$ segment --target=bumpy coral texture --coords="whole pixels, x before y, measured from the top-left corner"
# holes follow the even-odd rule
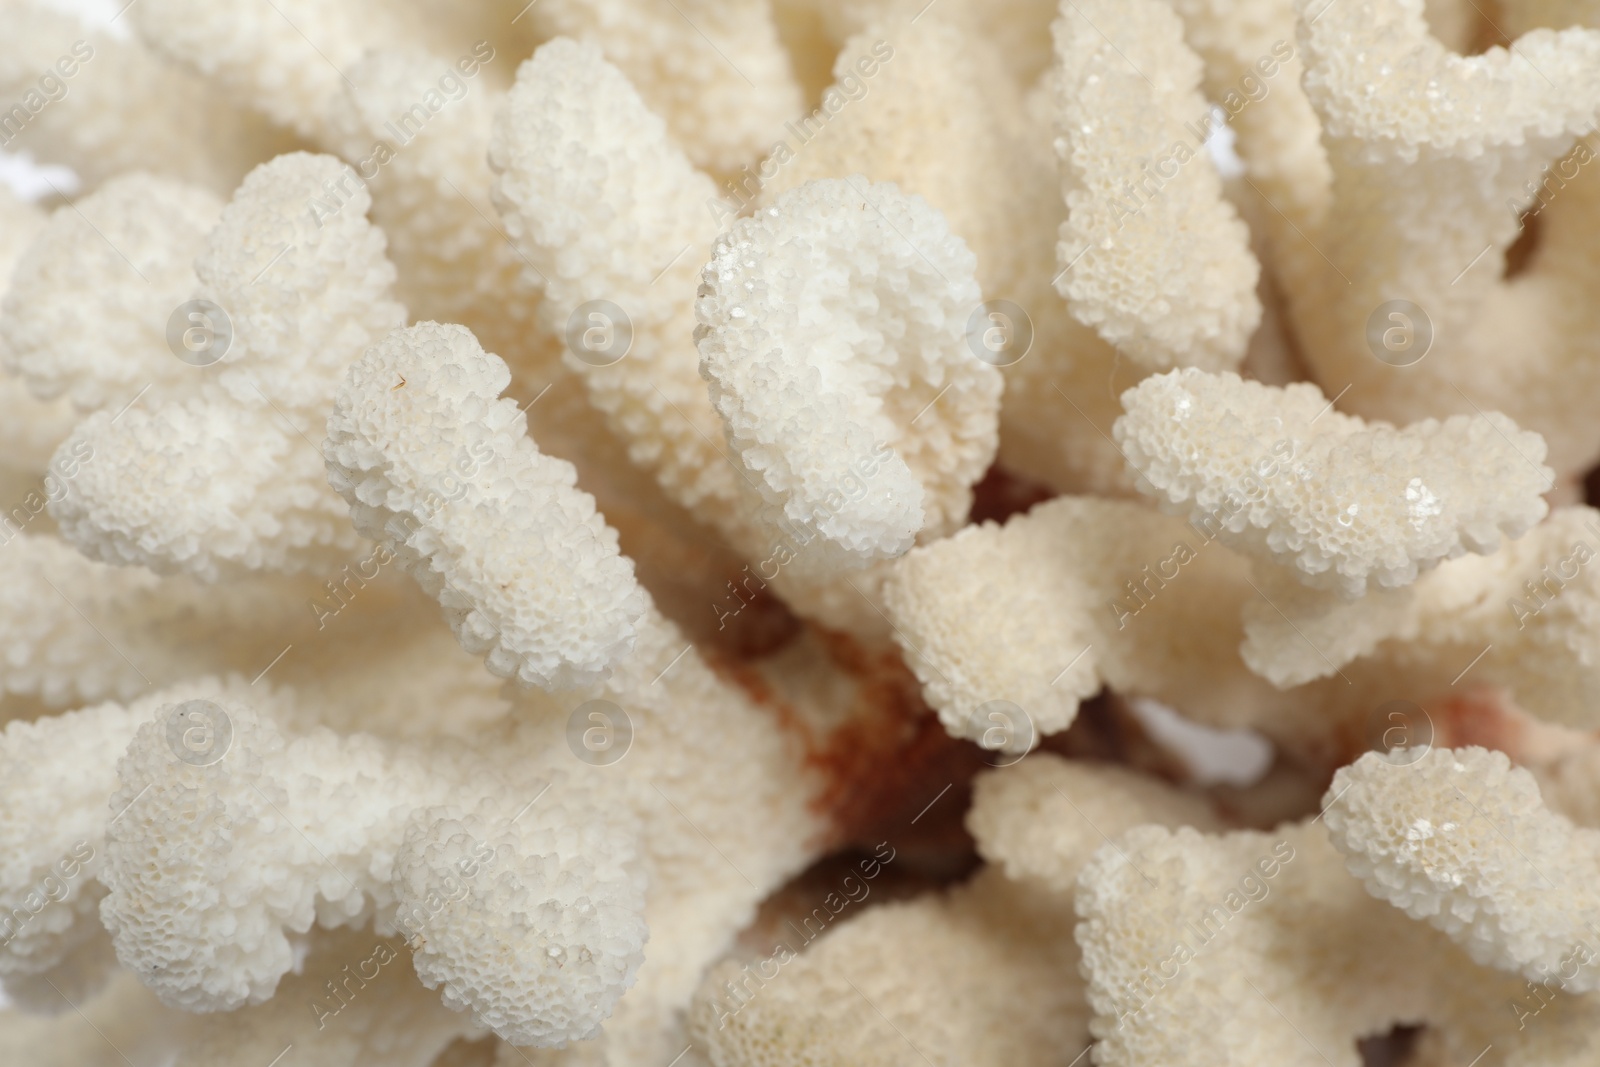
[[[1594,1067],[1600,1049],[1600,429],[1600,2],[1567,0],[141,0],[127,6],[0,0],[0,1064],[36,1067],[926,1067],[948,1064],[1035,1067]]]
[[[862,560],[900,556],[922,532],[935,537],[949,532],[966,518],[971,485],[994,458],[1000,378],[971,348],[968,321],[981,303],[971,254],[929,205],[890,186],[848,179],[815,181],[780,198],[718,240],[704,273],[697,309],[701,369],[736,453],[790,522],[812,526],[847,558]]]
[[[6,344],[7,370],[24,379],[35,394],[46,398],[66,394],[80,411],[90,411],[109,405],[118,410],[147,387],[164,391],[180,387],[192,369],[169,357],[165,337],[170,311],[189,298],[195,283],[193,265],[223,208],[208,190],[138,172],[114,179],[71,206],[59,208],[16,270],[16,283],[7,290],[0,323]],[[78,284],[90,291],[94,309],[87,315]]]
[[[1375,896],[1445,932],[1482,964],[1522,972],[1534,980],[1559,970],[1576,945],[1594,938],[1596,863],[1600,856],[1600,831],[1579,827],[1542,805],[1537,784],[1526,769],[1512,767],[1504,754],[1475,747],[1458,750],[1437,749],[1418,760],[1403,749],[1390,766],[1379,754],[1370,754],[1338,773],[1330,787],[1327,821],[1332,841],[1347,857],[1350,870]],[[1568,987],[1581,992],[1600,987],[1595,970],[1586,969],[1569,978]]]
[[[911,552],[897,561],[885,595],[896,638],[947,729],[989,748],[1025,753],[1045,736],[1070,727],[1082,701],[1110,683],[1123,692],[1179,701],[1192,713],[1220,722],[1259,702],[1263,687],[1238,659],[1239,613],[1250,594],[1244,560],[1182,522],[1128,502],[1069,496],[1048,502],[1000,527],[988,522]]]
[[[1161,0],[1092,0],[1065,5],[1053,28],[1060,65],[1057,120],[1067,221],[1062,224],[1058,256],[1063,269],[1056,283],[1078,318],[1133,361],[1160,369],[1179,363],[1216,370],[1234,365],[1261,316],[1255,288],[1260,268],[1248,250],[1248,234],[1232,205],[1222,198],[1216,170],[1194,161],[1205,145],[1191,130],[1209,117],[1199,91],[1200,62],[1182,41],[1182,23]]]
[[[1352,599],[1366,591],[1369,580],[1390,588],[1413,582],[1419,572],[1465,552],[1490,553],[1506,538],[1520,537],[1548,512],[1540,494],[1551,484],[1542,440],[1498,415],[1426,420],[1401,429],[1338,413],[1313,385],[1297,384],[1278,389],[1229,374],[1213,375],[1190,369],[1147,379],[1123,398],[1127,413],[1117,422],[1116,437],[1143,487],[1167,507],[1218,527],[1220,535],[1246,552],[1293,569],[1305,584],[1333,589]]]
[[[789,945],[780,943],[766,959],[784,962],[770,991],[732,960],[711,970],[691,1014],[690,1034],[709,1048],[711,1063],[775,1067],[823,1062],[895,1065],[924,1062],[922,1048],[965,1060],[993,1057],[1007,1063],[1031,1065],[1057,1063],[1062,1049],[1085,1044],[1081,986],[1070,947],[1071,913],[1062,903],[989,870],[952,892],[879,907],[831,933],[793,962],[784,958]]]
[[[493,191],[508,233],[522,253],[525,269],[545,294],[540,306],[548,332],[562,339],[575,329],[579,344],[568,344],[564,359],[584,377],[593,402],[628,443],[633,460],[654,469],[665,490],[690,507],[733,499],[737,481],[702,431],[716,424],[694,365],[692,279],[717,228],[705,205],[715,186],[695,168],[623,74],[607,62],[599,49],[560,37],[544,46],[520,70],[489,145],[489,160],[498,175]],[[584,305],[603,300],[621,312],[595,306],[596,319]]]
[[[1522,980],[1478,967],[1440,935],[1370,897],[1346,873],[1321,824],[1286,825],[1271,833],[1239,832],[1214,837],[1148,825],[1131,831],[1098,852],[1079,878],[1076,899],[1099,1057],[1106,1063],[1205,1062],[1232,1057],[1262,1063],[1358,1065],[1355,1037],[1386,1031],[1393,1023],[1424,1021],[1437,1028],[1445,1055],[1464,1062],[1496,1043],[1522,1063],[1540,1063],[1536,1042],[1571,1046],[1593,1023],[1592,1005],[1553,1014],[1525,1039],[1505,1006],[1524,993]],[[1296,929],[1296,951],[1282,951],[1285,926]]]
[[[1584,400],[1594,387],[1593,306],[1578,295],[1593,279],[1597,260],[1592,243],[1577,237],[1596,217],[1595,183],[1575,180],[1593,157],[1595,118],[1600,100],[1600,34],[1544,4],[1509,3],[1518,27],[1494,23],[1489,33],[1522,33],[1507,46],[1466,57],[1452,52],[1430,34],[1422,2],[1336,4],[1314,19],[1322,4],[1304,0],[1298,42],[1306,62],[1304,93],[1318,117],[1331,174],[1330,197],[1320,216],[1294,218],[1305,238],[1284,234],[1285,257],[1297,279],[1290,303],[1317,378],[1336,389],[1350,385],[1346,408],[1355,414],[1399,422],[1497,410],[1546,437],[1554,470],[1579,477],[1600,449]],[[1404,301],[1401,321],[1432,334],[1432,351],[1408,350],[1400,361],[1372,359],[1368,339],[1373,314],[1389,301]],[[1503,267],[1524,228],[1524,211],[1551,237],[1529,270],[1512,276]]]
[[[102,456],[76,478],[76,492],[52,504],[65,537],[91,557],[214,580],[225,571],[335,569],[359,547],[341,500],[327,487],[320,454],[308,435],[327,414],[334,376],[355,354],[403,321],[404,311],[389,295],[395,272],[383,254],[384,236],[365,220],[366,190],[357,190],[347,208],[324,224],[308,208],[309,200],[324,194],[324,184],[345,180],[347,167],[330,157],[298,153],[279,157],[252,172],[223,213],[194,263],[193,295],[224,309],[231,338],[223,349],[219,322],[206,325],[218,357],[169,391],[154,392],[147,404],[89,415],[57,455],[81,446]],[[139,298],[165,309],[162,297],[141,289]]]
[[[596,513],[592,498],[574,489],[576,473],[569,463],[542,456],[524,433],[524,417],[514,401],[499,398],[510,378],[503,361],[483,351],[466,328],[425,323],[393,335],[352,366],[329,423],[330,483],[350,500],[355,528],[374,540],[392,539],[401,549],[400,564],[445,606],[453,629],[469,652],[486,651],[489,670],[530,684],[569,688],[599,679],[633,645],[634,627],[645,606],[628,561],[618,555],[615,534]]]

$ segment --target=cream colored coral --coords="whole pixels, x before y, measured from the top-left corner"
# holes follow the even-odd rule
[[[1597,940],[1595,884],[1600,855],[1600,831],[1578,827],[1543,805],[1536,782],[1526,770],[1512,767],[1503,753],[1474,747],[1432,750],[1419,761],[1412,752],[1386,757],[1372,752],[1336,774],[1326,797],[1328,831],[1354,874],[1374,896],[1445,932],[1479,963],[1543,980],[1560,973],[1564,987],[1581,992],[1600,988],[1596,968],[1569,965],[1574,953]]]
[[[191,1015],[184,1018],[193,1033],[173,1067],[249,1067],[277,1056],[292,1057],[314,1067],[350,1067],[377,1061],[397,1067],[426,1067],[460,1036],[477,1034],[468,1015],[448,1009],[411,974],[403,941],[364,931],[315,932],[308,939],[301,971],[286,978],[279,995],[267,1003],[226,1014]]]
[[[1518,706],[1541,719],[1584,729],[1596,726],[1593,637],[1600,612],[1593,562],[1600,554],[1600,516],[1590,507],[1559,508],[1522,538],[1485,557],[1470,556],[1446,562],[1408,588],[1392,592],[1370,592],[1361,600],[1332,607],[1310,596],[1309,617],[1300,614],[1293,599],[1262,587],[1286,616],[1278,616],[1264,603],[1246,611],[1243,657],[1258,671],[1281,686],[1342,673],[1368,676],[1392,693],[1399,679],[1419,691],[1448,689],[1455,683],[1496,687]]]
[[[1126,491],[1120,458],[1103,435],[1119,412],[1108,386],[1117,353],[1073,317],[1051,283],[1057,275],[1055,229],[1065,216],[1048,122],[1030,104],[1031,83],[1020,81],[1019,52],[1048,57],[1048,4],[1020,4],[1027,16],[1001,25],[992,4],[941,2],[932,6],[897,4],[825,13],[847,19],[852,27],[832,63],[832,81],[813,110],[788,124],[781,143],[760,166],[747,168],[723,182],[720,192],[727,211],[751,201],[764,205],[810,180],[862,176],[923,197],[939,210],[977,258],[977,277],[987,301],[1005,300],[1022,311],[990,306],[969,319],[969,343],[986,347],[1006,378],[1000,450],[1006,467],[1066,491]],[[941,138],[906,138],[899,131],[938,127]],[[995,173],[1006,174],[1006,196],[990,196]],[[997,326],[1004,336],[988,337]]]
[[[25,383],[3,368],[10,359],[6,346],[3,296],[8,291],[16,263],[28,250],[48,223],[46,214],[18,198],[8,189],[0,186],[0,404],[7,415],[0,423],[0,490],[7,491],[7,499],[18,500],[36,489],[36,479],[45,472],[54,448],[67,436],[78,417],[65,398],[44,404],[32,396]]]
[[[1576,825],[1600,829],[1600,793],[1595,786],[1600,766],[1600,747],[1590,742],[1574,751],[1545,763],[1527,767],[1534,776],[1542,799],[1548,808],[1568,818]]]
[[[278,158],[252,172],[225,210],[196,263],[197,295],[224,309],[232,339],[216,364],[197,369],[193,385],[150,408],[135,406],[116,414],[102,409],[84,420],[60,452],[88,446],[100,460],[83,466],[72,493],[51,508],[65,538],[93,558],[188,573],[205,580],[252,570],[333,570],[354,556],[361,542],[348,523],[346,506],[326,485],[322,458],[312,439],[329,408],[333,383],[359,351],[402,321],[405,311],[388,296],[395,275],[383,252],[384,238],[363,216],[370,199],[352,173],[333,158],[297,153]],[[355,185],[343,209],[324,222],[310,211],[309,202],[342,183]],[[159,479],[138,474],[159,468]]]
[[[238,105],[254,108],[306,138],[324,138],[332,132],[331,109],[349,76],[345,73],[369,47],[402,47],[422,34],[416,9],[347,0],[331,3],[315,3],[304,0],[251,0],[224,8],[186,0],[157,0],[129,12],[142,39],[177,63],[185,64],[213,85],[224,89]]]
[[[616,765],[615,802],[637,813],[644,824],[645,863],[652,876],[645,916],[655,936],[633,993],[623,999],[605,1039],[610,1055],[621,1057],[664,1048],[664,1024],[682,1007],[704,967],[719,953],[765,891],[792,873],[813,853],[820,828],[808,801],[818,784],[770,712],[712,673],[698,651],[651,607],[639,623],[636,643],[605,681],[560,700],[534,691],[520,698],[532,735],[516,746],[547,761],[567,761],[570,723],[587,701],[600,700],[630,717],[634,747]],[[424,326],[402,332],[351,371],[341,420],[367,421],[393,401],[380,390],[353,388],[386,349],[392,356],[411,339],[440,329]],[[516,503],[484,496],[476,513],[445,508],[435,516],[437,538],[466,544],[476,523],[506,520]],[[435,360],[440,372],[419,374],[416,389],[447,390],[469,378],[457,354]],[[370,437],[371,458],[393,467],[406,455],[410,440]],[[719,770],[706,775],[704,737],[718,736]],[[827,669],[803,651],[794,666],[801,676]],[[569,598],[553,604],[552,622],[584,609]],[[452,594],[442,585],[433,591],[444,600]],[[730,855],[737,877],[725,877]],[[585,729],[591,720],[579,715],[576,721]]]
[[[1591,1067],[1600,1044],[1591,941],[1558,947],[1594,910],[1585,878],[1592,810],[1599,516],[1574,502],[1600,448],[1593,408],[1600,32],[1585,3],[1445,0],[866,0],[538,0],[139,1],[98,31],[2,0],[0,141],[78,170],[82,191],[0,208],[1,364],[23,374],[0,382],[0,724],[0,970],[13,1007],[62,1015],[36,1026],[0,1011],[0,1060],[340,1067],[729,1067],[740,1063],[1357,1064],[1357,1041],[1420,1026],[1418,1064]],[[1276,749],[1259,783],[1200,791],[1165,784],[1179,763],[1121,712],[1153,698],[1199,727],[1253,728]],[[904,856],[871,895],[763,971],[761,943],[847,853],[887,836]],[[1396,817],[1380,773],[1400,773],[1401,808],[1501,804],[1518,820],[1473,816],[1470,847],[1453,852]],[[221,304],[232,335],[218,363],[185,367],[165,332],[191,297]],[[46,107],[40,66],[81,34],[94,51]],[[1411,701],[1402,753],[1338,771]],[[1542,896],[1515,867],[1530,857],[1579,887]],[[1366,891],[1328,839],[1328,824],[1376,889]]]
[[[632,725],[632,747],[616,764],[589,769],[588,776],[611,775],[610,796],[638,814],[650,887],[644,915],[651,933],[637,981],[606,1025],[597,1051],[613,1064],[671,1058],[683,1048],[673,1042],[679,1017],[707,966],[726,952],[735,933],[750,921],[760,900],[815,858],[827,826],[814,805],[822,782],[775,714],[713,671],[702,654],[654,612],[646,619],[635,651],[606,682],[559,701],[534,689],[520,699],[519,713],[538,722],[540,760],[562,767],[571,767],[575,720],[584,728],[605,728],[606,720],[573,715],[587,700],[602,700],[624,710]],[[828,675],[828,667],[802,649],[790,668],[802,686],[823,678],[826,693],[801,702],[806,712],[823,720],[840,713],[832,698],[852,700],[851,685]],[[618,733],[603,735],[618,744]]]
[[[10,791],[0,835],[5,844],[5,866],[0,871],[0,934],[0,970],[10,989],[34,988],[43,1004],[52,972],[73,968],[73,958],[86,951],[102,957],[105,934],[95,914],[105,890],[94,878],[104,859],[105,798],[113,784],[115,760],[132,733],[127,724],[141,713],[112,704],[82,710],[37,724],[13,721],[0,736],[0,765],[5,769]],[[64,791],[52,771],[65,756],[78,770]],[[93,989],[103,981],[107,969],[103,958],[87,980],[74,983],[81,989]]]
[[[766,956],[743,964],[726,960],[708,974],[691,1009],[691,1035],[708,1049],[711,1063],[723,1067],[815,1062],[913,1064],[928,1055],[1022,1063],[1058,1063],[1088,1043],[1071,932],[1070,898],[1078,872],[1104,840],[1140,823],[1215,825],[1203,802],[1121,769],[1067,761],[1043,753],[980,777],[968,823],[989,866],[949,894],[932,894],[854,916],[812,946],[808,943],[828,926],[808,916]],[[869,899],[872,884],[853,871],[840,886],[852,901]],[[903,961],[909,948],[915,968],[890,979],[882,960]],[[862,860],[861,873],[878,874],[876,860]],[[843,896],[821,903],[844,910]],[[1017,1004],[1030,1004],[1028,1013],[1012,1016]]]
[[[709,0],[679,0],[669,7],[632,0],[546,0],[528,13],[548,36],[563,35],[604,47],[608,59],[624,72],[698,165],[725,172],[754,161],[768,148],[784,122],[800,110],[800,93],[778,35],[769,0],[730,4]]]
[[[1054,243],[1023,222],[1035,213],[1061,210],[1045,131],[1034,125],[1004,53],[960,18],[962,4],[947,6],[940,0],[912,24],[916,9],[875,11],[870,4],[849,12],[864,24],[851,30],[832,62],[832,79],[815,106],[782,129],[781,149],[722,183],[718,192],[730,213],[757,199],[765,206],[809,181],[862,175],[870,182],[890,182],[934,205],[976,256],[978,277],[985,294],[1026,303],[1034,316],[1046,313],[1016,291],[1033,267],[1050,271]],[[938,141],[897,136],[897,131],[936,124],[964,151],[951,156]],[[1010,187],[1005,198],[983,195],[997,165],[1005,166]],[[1036,263],[1029,260],[1042,247],[1047,258]]]
[[[1262,314],[1255,290],[1259,269],[1249,249],[1247,230],[1227,200],[1205,150],[1207,106],[1198,91],[1202,64],[1182,39],[1182,23],[1161,0],[1085,0],[1065,5],[1053,29],[1059,63],[1057,133],[1068,219],[1062,226],[1057,256],[1062,272],[1056,283],[1076,318],[1137,363],[1157,370],[1181,364],[1215,370],[1236,366]]]
[[[115,413],[149,389],[155,400],[195,385],[198,371],[176,358],[167,343],[168,321],[195,290],[194,259],[201,254],[222,210],[222,203],[205,189],[139,172],[114,179],[74,204],[59,208],[15,268],[15,278],[0,305],[0,334],[5,340],[5,369],[23,378],[37,398],[49,400],[64,394],[84,413],[108,406]]]
[[[493,192],[508,234],[521,250],[531,277],[543,290],[542,325],[553,336],[567,339],[566,361],[588,386],[590,401],[603,412],[635,462],[652,470],[669,495],[725,529],[745,527],[754,493],[718,450],[719,425],[696,369],[692,289],[718,227],[707,207],[715,188],[670,139],[665,125],[596,47],[558,37],[519,70],[517,83],[497,118],[488,159],[498,175]],[[587,174],[604,175],[598,189]]]
[[[544,290],[541,319],[546,330],[565,339],[567,366],[583,377],[593,406],[602,412],[634,463],[652,472],[667,496],[716,529],[727,543],[777,586],[801,613],[864,636],[881,638],[882,619],[860,591],[787,564],[799,554],[796,535],[765,520],[755,480],[733,464],[720,440],[724,430],[696,368],[692,283],[719,229],[713,184],[693,166],[625,78],[592,46],[558,37],[521,68],[490,145],[490,164],[499,174],[494,194],[506,226]],[[605,174],[600,189],[580,175]],[[878,581],[870,574],[857,579],[870,588]]]
[[[1299,259],[1291,300],[1310,366],[1331,393],[1350,387],[1342,404],[1363,416],[1397,421],[1497,409],[1548,440],[1552,468],[1565,475],[1580,472],[1600,453],[1600,443],[1584,405],[1593,368],[1593,307],[1576,295],[1595,273],[1595,255],[1587,242],[1539,260],[1525,276],[1503,282],[1504,252],[1521,231],[1520,212],[1536,205],[1550,234],[1585,226],[1596,216],[1594,182],[1573,182],[1595,146],[1575,146],[1600,118],[1600,31],[1535,29],[1502,48],[1467,58],[1450,53],[1426,31],[1422,0],[1373,0],[1324,6],[1319,0],[1300,0],[1299,10],[1306,91],[1318,115],[1334,179],[1326,216],[1283,250]],[[1396,356],[1372,342],[1391,321],[1417,332]],[[1423,338],[1431,331],[1433,350],[1423,357]]]
[[[1357,1038],[1420,1022],[1437,1029],[1451,1062],[1468,1062],[1490,1044],[1513,1050],[1524,1042],[1506,1005],[1524,993],[1522,981],[1478,967],[1441,935],[1370,898],[1344,869],[1321,823],[1282,826],[1275,832],[1239,832],[1213,837],[1185,828],[1137,827],[1099,850],[1080,876],[1076,898],[1097,1062],[1113,1067],[1161,1063],[1229,1063],[1358,1067]],[[1561,1035],[1566,1041],[1582,1034],[1593,1016],[1585,1012]]]
[[[130,974],[121,971],[100,994],[88,998],[67,1000],[52,992],[56,1003],[49,1005],[50,1015],[27,1014],[12,1007],[0,1010],[0,1053],[10,1062],[46,1067],[126,1067],[125,1057],[156,1058],[176,1040],[185,1040],[191,1033],[197,1018],[165,1007]]]
[[[948,731],[990,748],[1020,753],[1072,723],[1080,702],[1105,684],[1169,702],[1211,722],[1247,721],[1266,688],[1239,663],[1236,648],[1242,634],[1233,621],[1252,591],[1245,580],[1247,564],[1205,532],[1130,502],[1071,497],[1047,502],[1005,524],[968,527],[950,538],[915,550],[896,563],[885,597],[903,652]]]
[[[1249,554],[1291,569],[1302,583],[1355,597],[1367,590],[1369,579],[1385,589],[1409,584],[1422,571],[1465,552],[1488,553],[1529,530],[1548,510],[1540,494],[1550,485],[1542,439],[1495,413],[1425,421],[1400,430],[1339,413],[1310,383],[1277,388],[1222,375],[1186,370],[1153,377],[1123,396],[1127,413],[1117,424],[1116,437],[1144,490]]]
[[[119,14],[114,7],[91,19],[87,7],[9,0],[1,7],[9,31],[0,47],[0,98],[8,109],[20,103],[27,118],[21,123],[7,110],[13,124],[5,130],[8,150],[29,152],[42,162],[67,166],[90,188],[129,172],[148,171],[205,187],[216,194],[227,194],[252,166],[293,147],[292,138],[261,115],[221,96],[205,81],[128,33],[128,19],[104,19]],[[39,85],[45,74],[55,77],[57,86]]]
[[[491,672],[548,688],[571,688],[602,679],[615,661],[630,652],[647,599],[636,585],[630,561],[618,555],[616,535],[596,512],[592,498],[573,488],[577,476],[570,464],[542,455],[525,433],[525,418],[514,401],[499,397],[511,378],[503,361],[484,352],[466,328],[425,323],[392,333],[353,365],[335,399],[326,446],[330,484],[346,498],[358,532],[394,546],[401,566],[443,605],[452,628],[468,652],[484,653]]]
[[[538,279],[505,231],[490,197],[494,176],[486,157],[495,111],[502,106],[518,52],[486,27],[494,51],[477,48],[450,59],[417,49],[373,51],[349,70],[354,82],[333,105],[334,145],[374,197],[371,217],[385,232],[397,271],[397,291],[415,319],[459,323],[470,328],[486,348],[505,359],[514,377],[514,392],[528,407],[540,449],[575,464],[586,490],[595,495],[634,553],[640,544],[659,545],[659,557],[699,555],[706,570],[726,565],[729,551],[706,543],[704,527],[662,495],[650,472],[631,466],[623,444],[607,429],[602,414],[588,404],[582,380],[561,365],[564,338],[540,326]],[[659,565],[656,551],[640,561],[657,589],[681,583],[685,599],[713,600],[725,579],[682,567]],[[324,215],[340,209],[345,190],[317,198],[314,210]],[[499,26],[506,31],[527,30],[532,16],[526,18]]]
[[[121,787],[112,802],[129,813],[111,827],[102,913],[123,962],[170,1003],[193,1010],[225,1010],[266,1001],[293,960],[286,931],[367,924],[416,939],[414,966],[425,985],[443,988],[444,1002],[518,1043],[549,1044],[592,1035],[642,962],[644,880],[634,861],[633,827],[596,805],[592,788],[516,766],[508,757],[523,747],[513,741],[474,752],[457,745],[394,749],[362,735],[341,739],[322,729],[289,739],[235,698],[204,712],[226,722],[226,750],[215,760],[175,758],[166,721],[180,705],[167,705],[134,738],[119,768]],[[253,858],[268,849],[279,853],[278,862],[265,870]],[[556,792],[540,806],[528,803],[546,787]],[[226,939],[216,937],[220,923],[232,931]],[[485,938],[498,948],[485,955]]]
[[[398,274],[396,292],[416,319],[465,324],[521,373],[550,376],[553,340],[533,327],[539,294],[526,280],[523,260],[497,224],[489,193],[493,176],[485,157],[494,115],[505,96],[494,75],[510,73],[515,57],[495,51],[484,61],[483,50],[442,57],[418,49],[371,51],[350,68],[351,79],[332,107],[333,146],[352,166],[373,195],[372,220],[384,230]],[[341,208],[341,197],[323,197],[317,209],[325,213]]]
[[[1223,827],[1204,799],[1119,766],[1067,760],[1041,751],[1013,766],[986,772],[978,778],[966,822],[984,858],[1017,882],[1032,880],[1058,894],[1072,894],[1081,869],[1106,841],[1139,825],[1188,826],[1210,833]]]
[[[206,671],[258,671],[283,647],[274,643],[278,635],[315,618],[308,606],[320,591],[312,584],[269,585],[252,581],[240,582],[222,599],[208,587],[182,575],[163,579],[141,568],[119,568],[86,559],[56,537],[23,532],[10,537],[0,551],[0,692],[31,695],[59,708],[108,699],[130,700],[148,691]]]
[[[106,803],[117,787],[117,763],[141,725],[157,718],[156,731],[164,736],[169,722],[160,713],[190,700],[238,700],[249,688],[243,681],[206,679],[161,690],[127,705],[103,704],[33,722],[12,722],[0,736],[0,764],[5,767],[11,800],[0,828],[8,863],[0,874],[0,899],[9,920],[0,952],[0,970],[14,994],[29,990],[29,998],[47,1002],[49,983],[58,982],[84,995],[98,989],[115,963],[98,912],[107,887],[98,879],[106,864],[108,830],[126,813],[125,803],[113,808]],[[59,769],[71,766],[70,788],[62,788]]]
[[[797,935],[749,965],[725,962],[710,972],[690,1011],[690,1033],[714,1067],[774,1067],[834,1063],[910,1067],[937,1056],[949,1062],[999,1062],[1028,1065],[1059,1064],[1087,1045],[1086,1020],[1071,938],[1071,911],[1044,891],[1012,882],[988,867],[967,884],[949,892],[874,908],[841,924],[810,947]]]
[[[1271,264],[1276,268],[1297,265],[1301,256],[1314,257],[1314,250],[1303,249],[1307,238],[1295,228],[1317,224],[1327,210],[1331,197],[1332,173],[1320,137],[1321,125],[1302,87],[1304,67],[1293,0],[1172,0],[1172,6],[1183,18],[1186,41],[1205,62],[1203,89],[1208,99],[1219,105],[1236,139],[1235,149],[1247,167],[1247,197],[1255,202],[1274,251],[1289,262]],[[1290,258],[1280,245],[1299,244]]]
[[[971,254],[928,204],[886,183],[872,186],[858,177],[810,182],[778,198],[718,240],[703,275],[697,310],[701,368],[735,454],[790,523],[814,527],[844,566],[900,555],[920,536],[925,540],[949,533],[965,520],[974,483],[994,458],[1001,377],[969,346],[968,319],[981,302]]]
[[[1444,562],[1439,569],[1422,576],[1416,585],[1393,589],[1371,588],[1356,601],[1302,585],[1297,571],[1270,565],[1255,566],[1251,579],[1260,595],[1244,605],[1242,622],[1245,636],[1238,652],[1252,671],[1282,690],[1341,673],[1341,668],[1358,658],[1378,654],[1384,641],[1396,638],[1413,639],[1417,636],[1417,602],[1423,585],[1448,584],[1451,576],[1472,565],[1464,559]]]

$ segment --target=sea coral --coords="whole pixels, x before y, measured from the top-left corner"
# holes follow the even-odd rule
[[[1594,313],[1600,7],[1590,0],[667,0],[140,0],[119,10],[0,0],[0,200],[0,1061],[33,1064],[271,1067],[720,1067],[960,1064],[1591,1065],[1600,1054],[1600,578]]]

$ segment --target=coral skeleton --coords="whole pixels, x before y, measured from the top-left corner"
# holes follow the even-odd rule
[[[1370,1067],[1590,1067],[1600,1061],[1600,509],[1600,3],[1587,0],[647,0],[0,0],[0,1064],[33,1067]]]

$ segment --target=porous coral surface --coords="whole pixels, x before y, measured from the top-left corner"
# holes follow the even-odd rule
[[[36,1067],[1040,1067],[1592,1067],[1600,1058],[1600,352],[1600,5],[1592,0],[9,0],[0,0],[0,1066]]]

